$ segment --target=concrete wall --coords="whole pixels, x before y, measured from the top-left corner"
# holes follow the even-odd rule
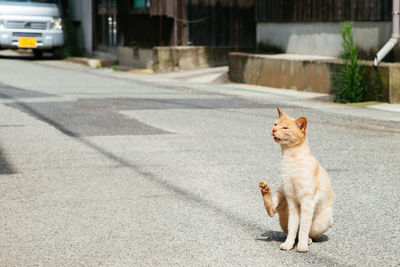
[[[131,67],[141,69],[152,69],[153,67],[153,49],[149,48],[122,47],[120,45],[118,48],[118,59],[119,65],[127,67]]]
[[[257,23],[257,45],[260,50],[271,50],[286,53],[306,54],[328,56],[339,56],[342,52],[342,38],[340,33],[341,23]],[[370,58],[377,53],[382,46],[387,42],[391,35],[391,22],[354,22],[353,29],[354,40],[359,49],[365,56]]]
[[[331,90],[330,71],[331,67],[330,65],[334,58],[330,58],[296,55],[290,55],[286,54],[278,55],[260,55],[241,53],[230,53],[229,76],[232,81],[237,82],[260,85],[271,87],[291,89],[302,91],[329,93]]]
[[[260,55],[241,53],[231,53],[229,60],[229,77],[234,82],[245,83],[278,88],[324,93],[331,93],[333,89],[333,82],[332,75],[337,69],[341,62],[340,60],[330,57],[295,55],[281,54],[283,55]],[[371,62],[364,62],[362,63],[367,69],[367,74],[369,86],[367,94],[367,100],[385,101],[391,103],[400,103],[400,64],[388,63],[381,63],[378,68],[373,67]]]
[[[80,22],[81,27],[83,32],[82,36],[78,36],[83,39],[79,41],[83,46],[87,53],[91,54],[93,51],[93,11],[92,13],[93,7],[93,0],[69,0],[68,2],[72,17],[75,22]]]
[[[118,57],[119,65],[128,67],[153,69],[154,72],[164,72],[188,70],[210,67],[228,65],[229,53],[235,50],[233,47],[218,47],[196,46],[171,46],[169,47],[156,47],[147,49],[145,48],[123,47],[118,47]],[[248,48],[245,50],[254,50],[254,48]]]
[[[397,63],[396,65],[392,65],[387,69],[389,69],[388,84],[388,94],[389,102],[392,103],[400,103],[400,68]]]
[[[220,47],[198,46],[180,46],[176,47],[155,47],[153,60],[154,62],[154,72],[164,72],[184,70],[190,70],[194,69],[218,66],[227,65],[229,58],[229,52],[235,51],[233,47]]]

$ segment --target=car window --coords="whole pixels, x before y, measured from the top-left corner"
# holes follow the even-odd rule
[[[0,2],[26,2],[43,3],[58,3],[58,0],[0,0]]]

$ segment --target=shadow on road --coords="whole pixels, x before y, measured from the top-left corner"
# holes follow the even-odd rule
[[[279,242],[284,242],[286,238],[286,233],[285,233],[281,231],[273,231],[271,230],[266,232],[262,234],[260,234],[262,235],[255,240],[257,240],[266,242],[270,242],[274,241]]]
[[[35,60],[35,57],[31,56],[30,54],[22,55],[1,55],[0,53],[0,59],[4,59],[21,60]]]
[[[11,165],[7,160],[0,146],[0,175],[8,174],[12,174],[15,173],[15,172]]]
[[[271,230],[264,233],[259,237],[255,240],[261,241],[268,242],[276,241],[277,242],[284,242],[286,239],[287,234],[282,231],[273,231]],[[312,241],[316,243],[325,242],[329,240],[328,236],[324,235],[319,238],[315,239]]]
[[[56,60],[51,53],[43,53],[43,56],[41,57],[36,57],[32,54],[34,53],[26,52],[21,52],[13,50],[0,50],[0,60],[2,59],[21,60],[29,61],[42,60],[40,59],[47,60]]]

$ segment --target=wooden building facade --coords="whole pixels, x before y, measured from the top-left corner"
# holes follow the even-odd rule
[[[392,4],[392,0],[256,0],[256,18],[257,22],[329,22],[352,21],[387,21],[391,20]]]
[[[190,42],[196,45],[227,46],[233,46],[237,44],[240,46],[255,46],[255,19],[254,14],[255,0],[211,0],[207,1],[197,0],[191,0],[187,5],[188,17],[193,23],[189,24]]]
[[[136,0],[119,0],[117,3],[117,22],[118,40],[117,42],[119,46],[132,46],[147,47],[181,45],[226,46],[255,46],[255,42],[256,38],[255,33],[256,25],[254,15],[255,0],[143,0],[137,0],[140,2],[146,1],[144,6],[137,8],[134,5]]]

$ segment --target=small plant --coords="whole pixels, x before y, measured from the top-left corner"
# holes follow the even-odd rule
[[[120,71],[120,69],[118,65],[112,65],[111,68],[113,71]]]
[[[343,46],[344,52],[341,56],[343,64],[338,67],[338,71],[333,74],[334,82],[334,102],[347,103],[360,102],[364,100],[366,92],[367,86],[365,82],[365,77],[366,75],[365,68],[359,65],[357,57],[358,50],[353,41],[352,27],[353,23],[351,22],[344,22],[341,29],[341,33],[343,41]]]

